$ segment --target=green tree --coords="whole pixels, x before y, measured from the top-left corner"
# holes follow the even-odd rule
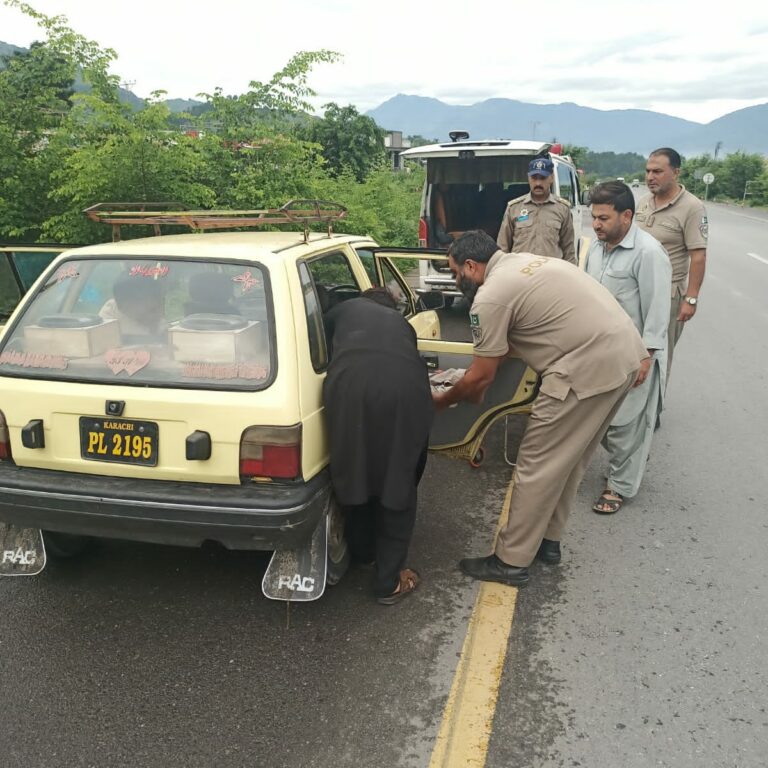
[[[43,235],[54,240],[88,242],[109,239],[110,230],[85,220],[82,210],[98,201],[178,201],[189,207],[210,207],[215,201],[215,194],[200,178],[205,168],[205,157],[195,138],[168,129],[169,111],[156,94],[143,110],[135,112],[128,106],[100,99],[96,94],[78,96],[76,105],[52,146],[62,160],[53,175],[51,197],[60,203],[61,212],[48,218],[43,225]]]
[[[51,210],[47,195],[52,164],[48,147],[51,136],[71,107],[72,85],[72,68],[60,54],[44,44],[34,43],[28,52],[6,57],[6,65],[0,72],[0,238],[37,240],[40,223]]]
[[[227,139],[238,140],[248,140],[252,138],[254,129],[268,126],[286,128],[295,122],[298,118],[312,109],[308,99],[316,94],[308,84],[308,77],[313,67],[319,63],[330,63],[339,60],[339,53],[323,49],[315,51],[303,51],[294,55],[285,66],[267,82],[251,81],[247,92],[239,95],[225,95],[219,87],[212,93],[197,94],[206,100],[208,108],[199,115],[198,122],[201,128],[209,130]]]
[[[325,112],[323,118],[306,124],[298,133],[307,139],[320,145],[331,175],[338,176],[347,168],[358,182],[363,181],[373,168],[379,165],[385,160],[384,140],[384,131],[380,129],[372,118],[360,114],[353,105],[342,107],[335,103],[324,104]]]
[[[757,181],[765,169],[763,157],[757,154],[749,154],[742,152],[736,152],[726,156],[722,164],[722,182],[718,189],[729,198],[739,200],[743,198],[747,182],[753,183]]]
[[[425,173],[423,168],[417,167],[408,173],[393,173],[388,167],[382,166],[370,172],[363,182],[358,182],[351,171],[347,169],[338,176],[330,178],[318,185],[318,196],[339,202],[348,208],[348,216],[333,228],[337,231],[369,235],[383,245],[395,247],[416,247],[418,243],[418,226],[420,205]]]
[[[33,19],[46,35],[46,45],[66,62],[71,69],[70,75],[74,78],[77,70],[81,74],[84,82],[90,85],[101,98],[107,100],[117,100],[118,96],[119,77],[109,74],[109,67],[117,57],[114,49],[101,47],[97,42],[89,40],[69,27],[66,17],[62,15],[50,17],[36,10],[29,4],[20,0],[2,0],[6,6],[20,10],[23,14]]]
[[[578,168],[583,168],[586,156],[589,154],[588,148],[576,145],[568,144],[562,144],[562,154],[570,156],[574,164]]]

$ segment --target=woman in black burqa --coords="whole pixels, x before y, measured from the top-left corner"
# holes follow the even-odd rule
[[[345,514],[347,538],[353,558],[362,562],[375,561],[374,593],[380,603],[393,604],[414,590],[419,582],[419,574],[404,566],[414,526],[417,501],[417,488],[426,464],[428,438],[433,415],[433,405],[426,365],[418,354],[415,331],[396,309],[394,299],[385,288],[375,288],[364,292],[361,297],[343,301],[326,314],[326,329],[331,355],[323,392],[330,442],[330,469],[335,496]]]

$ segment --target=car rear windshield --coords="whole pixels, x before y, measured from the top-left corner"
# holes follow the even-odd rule
[[[42,284],[0,347],[0,375],[47,379],[192,388],[239,389],[262,389],[270,384],[275,363],[272,346],[268,274],[259,264],[252,264],[176,259],[162,260],[142,258],[75,258],[60,263]]]

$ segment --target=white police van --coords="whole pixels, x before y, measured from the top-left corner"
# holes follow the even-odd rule
[[[551,192],[569,202],[573,219],[576,251],[578,256],[582,233],[582,205],[578,173],[570,157],[563,155],[561,145],[534,141],[492,140],[470,140],[466,131],[452,131],[449,142],[415,147],[400,153],[404,159],[421,161],[426,167],[426,179],[423,191],[418,232],[419,248],[445,250],[454,239],[467,230],[482,229],[496,240],[507,203],[528,192],[528,165],[536,157],[548,157],[554,163],[554,180]],[[444,291],[447,305],[459,295],[444,259],[436,259],[432,262],[421,261],[420,287]]]

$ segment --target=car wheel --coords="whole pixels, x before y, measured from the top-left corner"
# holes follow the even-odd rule
[[[326,583],[330,586],[337,584],[346,572],[350,563],[351,556],[344,533],[344,519],[339,506],[332,496],[329,505],[329,521]]]
[[[469,461],[471,468],[479,468],[482,464],[485,457],[485,453],[484,448],[480,447],[475,454]]]
[[[92,544],[93,540],[91,537],[57,532],[43,531],[43,537],[46,553],[49,556],[56,559],[65,559],[75,557],[81,554]]]

